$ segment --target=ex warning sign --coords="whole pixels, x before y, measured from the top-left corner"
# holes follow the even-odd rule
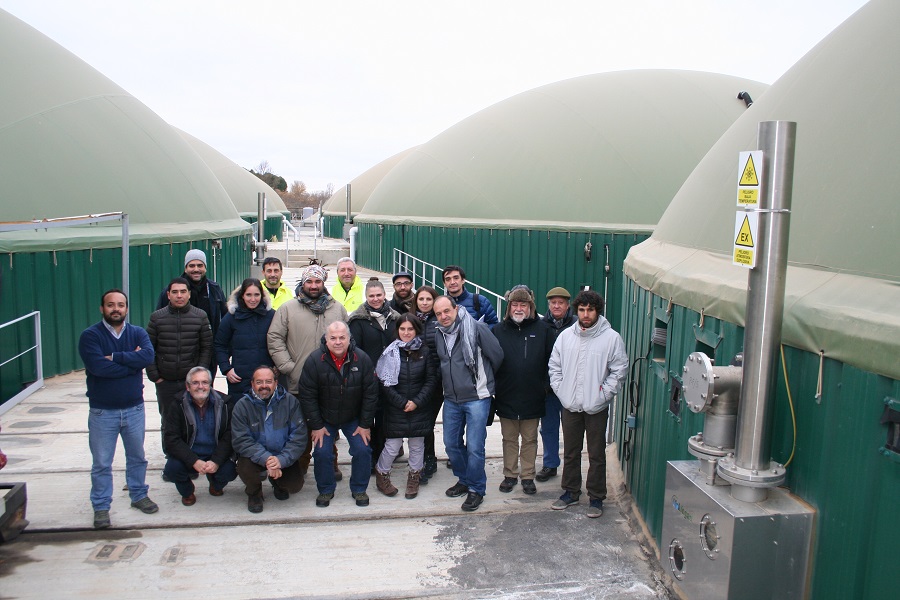
[[[754,212],[744,212],[740,211],[736,213],[733,255],[733,264],[749,268],[754,268],[756,264],[758,232],[758,213]]]
[[[763,159],[763,152],[756,149],[756,151],[739,152],[737,198],[737,206],[745,208],[755,208],[759,206],[760,184],[762,179]]]

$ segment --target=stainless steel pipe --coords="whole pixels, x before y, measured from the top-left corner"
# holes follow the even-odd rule
[[[734,460],[720,462],[718,469],[721,476],[739,487],[731,493],[741,500],[758,501],[766,497],[765,488],[777,485],[784,480],[784,469],[779,465],[772,466],[770,458],[771,431],[778,350],[780,346],[784,305],[796,133],[796,123],[784,121],[760,122],[758,130],[758,144],[763,153],[763,175],[760,193],[757,266],[749,272],[744,344],[744,367],[738,410]]]

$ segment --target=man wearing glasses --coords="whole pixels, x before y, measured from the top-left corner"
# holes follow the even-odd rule
[[[238,477],[232,460],[231,419],[226,400],[220,393],[211,387],[212,378],[208,369],[199,365],[191,369],[186,378],[186,389],[179,401],[170,406],[166,415],[165,442],[167,460],[164,470],[167,479],[175,484],[185,506],[191,506],[196,503],[195,487],[192,479],[204,473],[209,483],[209,495],[216,497],[222,496],[226,485]]]
[[[394,294],[392,299],[389,304],[391,308],[402,314],[409,312],[415,312],[414,302],[413,283],[412,275],[405,271],[401,271],[393,275],[392,282],[394,289]]]

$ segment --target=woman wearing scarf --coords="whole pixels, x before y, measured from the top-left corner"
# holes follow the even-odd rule
[[[350,314],[348,321],[350,332],[357,349],[367,354],[375,362],[395,338],[396,330],[396,322],[400,315],[387,304],[384,286],[376,276],[367,281],[365,289],[365,302]],[[379,456],[384,446],[384,436],[381,428],[382,410],[380,406],[376,412],[371,434],[372,457]]]
[[[421,286],[414,295],[414,312],[423,324],[422,340],[436,359],[435,344],[435,328],[437,324],[433,309],[434,300],[440,295],[434,288],[427,286]],[[435,387],[429,402],[429,410],[432,414],[431,429],[425,436],[425,453],[424,466],[420,478],[420,483],[425,485],[436,472],[437,468],[434,427],[443,402],[443,391],[441,385],[440,372],[437,368]]]
[[[417,496],[421,473],[424,465],[425,435],[433,431],[432,411],[429,406],[437,380],[437,370],[436,355],[429,350],[422,337],[423,329],[421,321],[414,315],[407,313],[400,316],[397,321],[397,339],[386,348],[378,360],[376,374],[382,383],[381,398],[384,406],[382,424],[382,430],[386,438],[383,450],[376,463],[376,485],[378,490],[388,496],[395,496],[399,490],[390,482],[391,467],[402,446],[403,438],[408,438],[409,448],[409,468],[405,496],[409,500]]]

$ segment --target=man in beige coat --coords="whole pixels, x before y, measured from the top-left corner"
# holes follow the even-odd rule
[[[270,355],[279,372],[287,378],[287,389],[293,396],[298,396],[299,380],[304,362],[312,351],[320,347],[322,337],[329,324],[338,321],[347,321],[348,315],[344,307],[333,298],[325,289],[327,273],[322,266],[312,265],[303,272],[297,297],[283,304],[276,312],[267,334],[267,344]],[[311,456],[311,445],[307,443],[307,447],[300,459],[301,468],[307,471]]]

